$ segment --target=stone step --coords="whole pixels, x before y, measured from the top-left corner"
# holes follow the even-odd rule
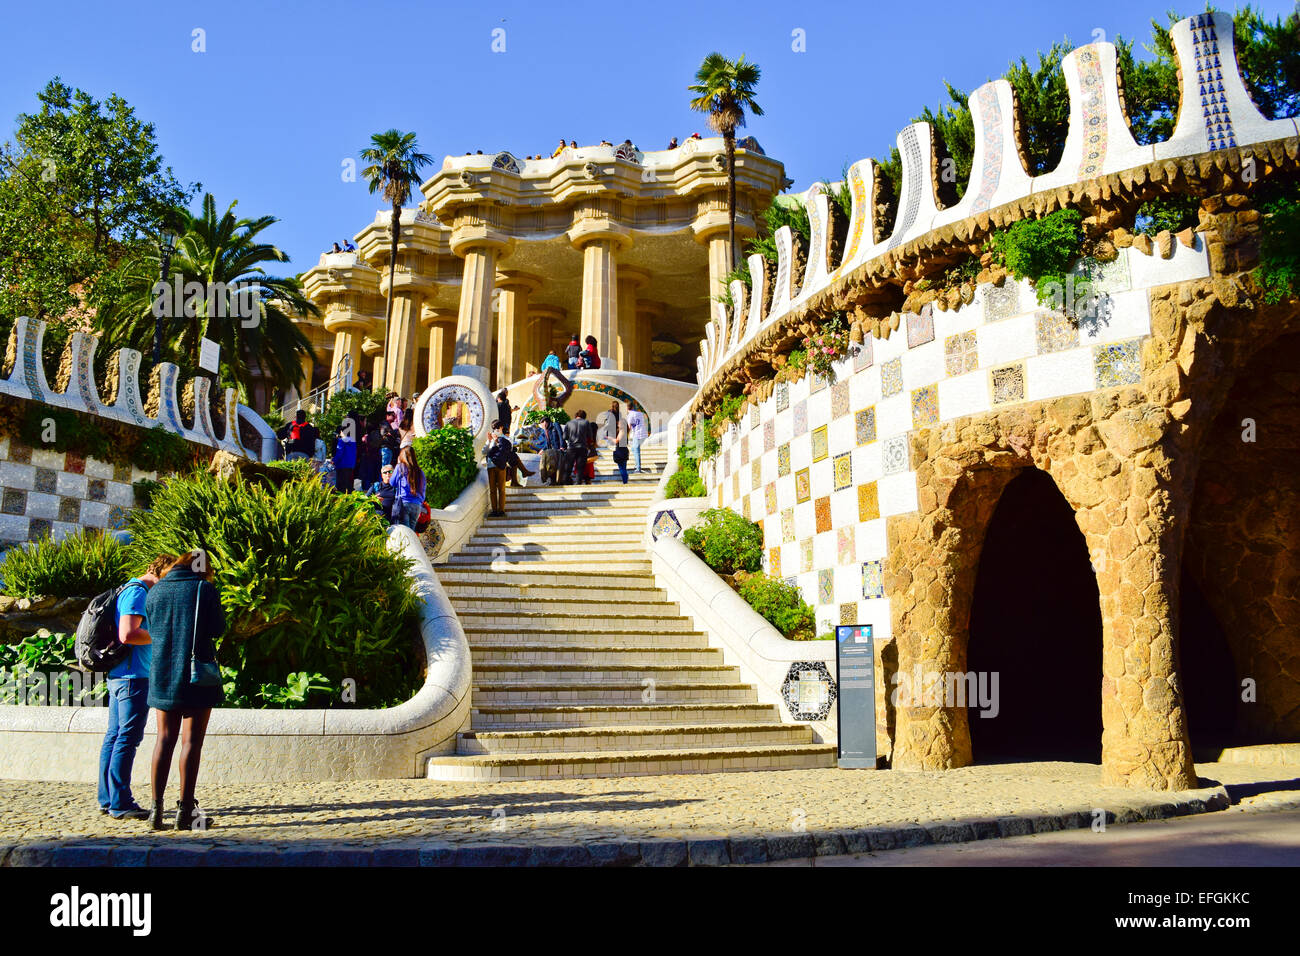
[[[655,647],[661,649],[691,649],[708,647],[708,639],[703,633],[657,633],[653,638]],[[537,636],[549,645],[588,649],[593,645],[592,635],[585,632],[575,632],[563,633],[547,632]],[[476,632],[472,638],[472,650],[505,645],[517,645],[521,642],[518,632],[503,631],[499,632]],[[626,635],[628,644],[645,644],[645,635]],[[603,635],[598,641],[602,646],[611,642]]]
[[[591,515],[584,513],[567,514],[554,511],[543,511],[539,508],[536,516],[525,516],[508,512],[507,517],[491,519],[490,525],[484,527],[482,533],[509,533],[515,530],[549,531],[558,534],[572,534],[590,530]],[[599,512],[602,528],[614,531],[643,531],[647,511],[638,508],[634,514],[620,515],[612,510]]]
[[[571,575],[576,572],[596,574],[604,573],[651,572],[651,564],[649,558],[607,558],[597,561],[593,555],[575,555],[571,556],[537,553],[514,553],[495,556],[491,551],[484,553],[458,553],[448,558],[448,566],[460,568],[478,568],[495,574],[498,570],[505,572],[511,565],[558,568]]]
[[[645,643],[633,645],[592,642],[585,646],[562,642],[554,643],[546,640],[516,641],[512,643],[493,643],[489,645],[473,645],[471,649],[474,665],[494,663],[537,664],[548,662],[558,664],[575,665],[635,667],[641,665],[656,667],[679,665],[722,666],[723,656],[721,649],[668,647]]]
[[[462,755],[485,754],[550,753],[643,750],[668,750],[681,748],[734,747],[813,743],[812,729],[805,725],[772,723],[741,723],[737,724],[697,724],[666,726],[588,727],[525,731],[475,731],[459,734],[457,752]]]
[[[602,688],[608,686],[637,685],[644,691],[653,683],[656,688],[662,682],[716,685],[736,685],[740,679],[739,668],[717,664],[698,664],[675,662],[648,664],[635,662],[606,664],[581,662],[565,663],[527,659],[515,661],[498,661],[474,664],[475,682],[487,687],[514,685],[520,686],[571,684],[575,686]]]
[[[520,541],[511,543],[489,542],[475,537],[458,553],[467,557],[476,556],[511,558],[532,556],[553,557],[562,560],[589,560],[594,556],[606,556],[613,560],[649,560],[646,550],[642,542],[606,542],[601,534],[593,534],[586,540],[558,540],[547,543]]]
[[[588,608],[592,603],[604,601],[618,601],[628,606],[646,604],[667,604],[667,593],[662,589],[647,587],[625,587],[602,588],[574,585],[520,585],[477,583],[452,584],[444,582],[444,591],[453,602],[492,602],[492,607],[512,607],[516,602],[543,607],[552,607],[561,602],[573,602],[579,595]]]
[[[680,617],[676,604],[662,600],[638,602],[634,600],[627,600],[623,594],[613,592],[616,596],[604,605],[594,600],[550,600],[527,597],[509,598],[485,598],[477,596],[463,599],[451,598],[459,614],[536,615],[587,615],[595,609],[605,608],[607,612],[611,604],[617,604],[617,614],[621,617],[667,619]]]
[[[635,703],[755,703],[758,699],[753,685],[685,681],[656,681],[652,687],[639,681],[622,683],[610,682],[596,686],[591,682],[564,680],[545,682],[497,682],[488,677],[475,674],[472,701],[474,707],[509,704],[520,706],[554,704],[589,706]],[[478,726],[472,722],[471,729]]]
[[[576,525],[561,527],[554,524],[539,524],[534,527],[507,527],[494,523],[477,531],[469,543],[475,545],[539,543],[552,547],[580,546],[591,541],[596,531],[600,541],[644,549],[644,521],[638,526],[610,527],[603,520],[597,529]]]
[[[725,748],[711,747],[670,750],[640,750],[526,754],[487,754],[429,758],[427,769],[429,779],[486,781],[491,780],[558,779],[679,773],[828,768],[834,766],[836,748],[832,745],[807,743]]]
[[[687,618],[641,619],[625,618],[616,614],[560,617],[509,615],[502,617],[489,614],[463,613],[458,609],[457,613],[467,637],[473,642],[473,635],[480,633],[513,633],[531,640],[546,640],[551,633],[586,635],[592,643],[639,645],[647,642],[647,636],[676,633],[697,633],[694,623]]]
[[[610,703],[583,704],[526,702],[490,704],[475,700],[472,705],[471,726],[472,731],[560,729],[577,727],[650,725],[659,726],[698,724],[757,723],[780,724],[780,715],[773,705],[750,702],[656,703],[633,702],[624,704]]]
[[[573,592],[573,588],[594,588],[613,589],[654,588],[654,574],[648,569],[629,572],[597,574],[584,574],[581,580],[575,580],[572,574],[537,568],[512,568],[486,575],[482,570],[453,567],[449,565],[439,565],[436,569],[440,581],[445,587],[451,585],[486,586],[507,586],[513,588],[528,589],[536,587],[563,587]]]

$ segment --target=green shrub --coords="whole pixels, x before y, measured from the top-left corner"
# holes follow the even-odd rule
[[[535,408],[525,413],[520,424],[526,426],[540,423],[547,420],[554,421],[557,425],[564,426],[570,419],[568,413],[561,407],[547,409]]]
[[[1155,198],[1144,203],[1137,209],[1133,232],[1153,236],[1163,231],[1178,232],[1188,227],[1198,225],[1199,198],[1193,197],[1170,195]]]
[[[364,391],[349,391],[345,390],[336,393],[329,397],[322,412],[316,416],[313,422],[320,432],[321,438],[325,440],[328,450],[332,453],[337,430],[345,417],[354,412],[364,420],[373,414],[382,411],[387,407],[383,392],[378,390]]]
[[[703,484],[697,471],[693,468],[680,468],[669,478],[665,486],[665,497],[670,498],[690,498],[707,496],[707,490]]]
[[[227,619],[227,630],[219,643],[218,662],[234,669],[235,696],[253,700],[263,683],[275,683],[294,671],[327,674],[339,684],[345,677],[357,680],[359,706],[385,706],[409,699],[422,678],[423,654],[415,635],[416,596],[408,576],[409,562],[386,548],[387,528],[368,498],[358,493],[339,494],[315,481],[289,481],[274,491],[240,480],[219,480],[205,472],[170,479],[155,496],[152,511],[133,513],[128,521],[133,540],[128,550],[133,567],[145,565],[160,552],[181,553],[205,543]]]
[[[775,627],[785,637],[796,640],[813,639],[815,632],[815,611],[803,599],[799,589],[781,579],[762,575],[757,575],[745,580],[738,588],[739,595],[759,614]]]
[[[182,470],[194,460],[194,447],[189,440],[160,426],[155,426],[143,434],[135,450],[134,462],[140,469],[164,473],[173,473]]]
[[[267,411],[261,415],[262,419],[273,431],[278,433],[283,427],[289,423],[284,417],[280,406],[278,402],[272,401]]]
[[[118,540],[95,529],[82,529],[56,542],[49,537],[8,550],[0,564],[0,577],[8,596],[32,598],[40,596],[69,597],[90,597],[121,584],[128,579],[128,555]]]
[[[469,429],[448,426],[435,430],[426,436],[415,439],[413,446],[417,462],[425,474],[427,482],[426,499],[431,509],[443,508],[452,503],[477,476],[478,466],[474,453],[473,437]]]
[[[1029,279],[1033,282],[1040,304],[1058,307],[1063,302],[1073,302],[1073,296],[1062,295],[1068,284],[1068,275],[1074,263],[1080,258],[1083,235],[1080,225],[1080,213],[1072,208],[1057,211],[1037,219],[1022,220],[992,234],[988,243],[999,259],[1016,279]]]
[[[138,508],[147,508],[151,506],[153,496],[162,485],[161,481],[143,478],[132,483],[135,503]]]
[[[728,508],[714,508],[703,512],[698,523],[685,531],[683,538],[685,544],[702,557],[706,564],[715,571],[724,574],[733,574],[737,571],[757,572],[761,567],[763,547],[763,535],[758,525]]]
[[[1263,299],[1267,304],[1277,304],[1300,294],[1300,199],[1279,198],[1265,205],[1261,231],[1260,264],[1254,274],[1264,290]]]
[[[268,467],[291,472],[294,479],[306,479],[318,477],[318,473],[312,459],[277,459],[266,463]]]
[[[88,675],[76,675],[80,686],[72,684],[73,672],[81,667],[75,658],[75,635],[42,629],[14,644],[0,644],[0,704],[21,704],[32,703],[51,704],[75,703],[83,706],[106,697],[107,683],[101,679],[91,682]],[[43,693],[26,680],[29,675],[47,675],[50,681]],[[67,674],[70,681],[62,685],[56,675]]]
[[[98,426],[92,418],[67,409],[56,408],[42,403],[31,402],[20,425],[20,437],[24,443],[34,448],[45,448],[60,452],[69,452],[108,461],[113,452],[113,440],[108,430]]]

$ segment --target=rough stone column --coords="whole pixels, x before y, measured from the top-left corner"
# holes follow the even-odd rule
[[[628,371],[643,372],[643,368],[638,366],[636,352],[638,331],[640,319],[637,309],[637,291],[648,283],[650,278],[649,274],[641,270],[624,266],[619,268],[618,279],[618,309],[619,323],[617,331],[616,350],[617,368]]]
[[[534,276],[514,271],[499,273],[495,284],[498,290],[496,388],[505,387],[526,376],[525,363],[532,360],[534,367],[540,364],[540,358],[532,357],[535,347],[530,338],[529,295],[541,288],[541,280]]]
[[[653,374],[653,337],[662,326],[667,307],[663,302],[644,300],[637,300],[636,349],[636,370],[648,375]]]
[[[431,386],[440,379],[451,375],[455,357],[455,350],[457,310],[445,308],[432,308],[426,305],[421,314],[421,323],[429,332],[428,348],[429,358],[427,386]]]
[[[460,239],[454,234],[451,243],[453,252],[464,257],[464,266],[458,317],[454,374],[465,374],[487,383],[490,377],[489,368],[493,337],[492,301],[498,257],[508,244],[502,239],[475,234],[469,239]]]
[[[615,255],[619,247],[631,244],[626,231],[601,218],[586,218],[579,221],[568,233],[574,248],[582,252],[584,261],[580,337],[584,346],[587,335],[596,337],[603,368],[617,368],[618,310],[617,283],[618,270]]]

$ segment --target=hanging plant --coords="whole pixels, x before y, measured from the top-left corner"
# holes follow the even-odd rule
[[[837,381],[833,364],[851,355],[854,347],[851,341],[850,330],[842,315],[838,315],[824,324],[818,332],[803,339],[804,364],[807,370],[831,383]]]

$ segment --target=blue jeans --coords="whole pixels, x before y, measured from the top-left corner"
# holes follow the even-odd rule
[[[394,506],[394,511],[399,517],[400,522],[413,530],[417,527],[418,520],[422,512],[422,502],[396,502]]]
[[[109,724],[100,753],[98,796],[99,805],[115,814],[131,809],[136,805],[130,787],[132,769],[137,749],[142,739],[148,712],[148,680],[144,678],[108,678],[108,692]]]
[[[642,471],[642,467],[641,450],[642,440],[634,440],[629,443],[635,460],[635,470],[638,472]]]
[[[380,454],[381,458],[380,462],[381,466],[395,463],[396,455],[391,447],[385,445],[380,448]]]

